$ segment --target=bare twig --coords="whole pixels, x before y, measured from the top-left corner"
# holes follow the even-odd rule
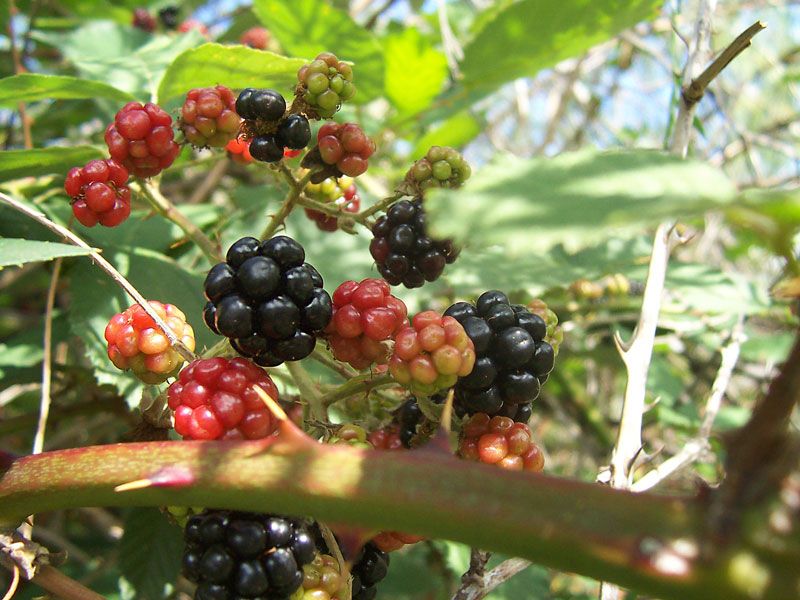
[[[209,170],[201,183],[197,187],[188,199],[186,203],[190,205],[199,204],[203,202],[217,186],[222,178],[225,174],[230,163],[230,159],[224,158],[218,162]]]
[[[168,339],[172,345],[185,360],[191,361],[198,357],[189,349],[152,308],[149,303],[127,279],[97,251],[68,229],[52,221],[48,217],[38,210],[18,201],[4,193],[0,192],[0,200],[20,212],[33,219],[72,244],[88,250],[92,260],[118,284],[132,299],[136,301],[154,321]]]
[[[16,593],[20,579],[20,571],[19,567],[15,564],[12,568],[12,581],[11,581],[8,589],[1,600],[11,600]]]
[[[699,459],[709,448],[709,439],[715,419],[721,407],[722,400],[731,378],[739,356],[741,345],[745,338],[743,331],[743,317],[740,316],[731,333],[729,342],[721,351],[721,362],[705,407],[705,414],[697,435],[686,443],[678,453],[642,477],[631,486],[632,491],[641,492],[652,488],[681,469]]]
[[[46,301],[44,332],[41,397],[38,423],[31,454],[40,454],[43,450],[44,440],[51,400],[50,394],[51,390],[52,346],[52,320],[56,293],[63,259],[59,258],[54,261],[54,265]]]
[[[139,180],[128,185],[140,193],[157,212],[177,225],[203,252],[211,263],[223,262],[223,258],[218,247],[205,233],[178,210],[172,202],[165,197],[155,185],[148,181]]]
[[[471,551],[469,569],[461,576],[461,585],[452,598],[452,600],[465,600],[468,598],[480,598],[485,595],[484,586],[485,567],[491,557],[491,553],[473,547]]]
[[[480,581],[463,589],[463,595],[458,598],[458,600],[478,600],[484,597],[496,588],[527,568],[532,564],[530,561],[518,558],[512,558],[503,562],[493,569],[483,575]]]
[[[57,569],[48,565],[38,568],[32,582],[51,593],[56,597],[65,600],[103,600],[104,597],[94,592],[77,581],[67,576]]]

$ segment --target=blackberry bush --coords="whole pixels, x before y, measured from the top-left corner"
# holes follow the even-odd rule
[[[288,236],[277,236],[263,242],[251,237],[242,238],[233,244],[227,252],[226,262],[218,264],[209,271],[204,286],[207,303],[204,312],[205,322],[214,332],[229,338],[234,350],[263,366],[276,366],[285,361],[294,361],[307,357],[315,347],[317,334],[327,326],[331,319],[332,307],[330,296],[323,288],[323,279],[313,266],[305,262],[305,252],[301,245]]]
[[[538,396],[541,384],[545,382],[554,365],[555,354],[552,346],[544,340],[547,329],[545,321],[522,305],[511,305],[506,295],[499,291],[486,291],[479,297],[475,305],[465,302],[459,302],[449,307],[444,313],[459,321],[474,344],[477,357],[474,368],[468,376],[459,378],[455,388],[455,399],[469,414],[481,412],[491,415],[500,414],[516,418],[519,407],[532,401]]]

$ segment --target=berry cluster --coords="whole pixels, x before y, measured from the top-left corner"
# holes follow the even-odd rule
[[[544,456],[540,448],[533,442],[531,430],[526,424],[515,422],[507,417],[497,416],[491,417],[484,413],[476,413],[464,424],[458,452],[463,458],[496,465],[507,470],[523,470],[541,473],[544,467]]]
[[[241,44],[255,49],[264,50],[268,47],[270,39],[269,31],[265,27],[256,26],[248,29],[241,34],[239,41]]]
[[[429,395],[454,385],[458,377],[466,377],[473,369],[476,356],[473,344],[462,326],[453,317],[440,315],[434,311],[424,311],[413,317],[411,326],[406,325],[396,334],[394,351],[389,363],[389,371],[394,379],[414,392]]]
[[[368,542],[362,549],[357,558],[351,572],[352,576],[352,600],[373,600],[377,593],[377,584],[386,577],[390,560],[389,555],[381,550],[372,542]]]
[[[307,118],[300,114],[289,114],[284,117],[287,108],[285,98],[276,90],[245,88],[239,95],[235,103],[236,113],[245,120],[243,129],[251,139],[250,153],[254,159],[264,162],[276,162],[284,158],[284,147],[293,150],[301,150],[307,146],[311,138],[310,126]]]
[[[530,402],[538,396],[541,384],[545,381],[554,364],[554,354],[552,346],[544,341],[547,326],[541,317],[532,313],[523,305],[510,305],[506,295],[498,291],[487,291],[478,298],[476,305],[459,301],[444,312],[462,324],[473,343],[477,357],[474,368],[468,376],[460,378],[455,388],[455,400],[469,413],[483,412],[490,415],[501,414],[516,417],[517,406]]]
[[[112,159],[91,160],[82,168],[74,167],[69,171],[64,184],[65,191],[72,199],[72,210],[75,217],[84,226],[91,227],[99,223],[104,226],[114,227],[126,220],[130,214],[130,191],[126,184],[130,175],[125,168]]]
[[[303,99],[311,111],[321,118],[330,118],[340,107],[342,103],[352,98],[356,91],[353,81],[353,71],[351,66],[339,60],[333,53],[323,52],[316,57],[313,61],[301,67],[297,74],[299,82],[295,95]]]
[[[389,356],[389,349],[386,344],[402,326],[407,324],[407,309],[404,303],[390,293],[390,287],[385,281],[378,279],[365,279],[358,283],[352,280],[342,283],[333,294],[333,315],[326,332],[334,357],[360,370],[366,368],[374,363],[386,364]]]
[[[305,193],[313,199],[326,204],[331,204],[343,212],[354,214],[360,210],[360,199],[353,179],[345,176],[340,178],[330,177],[317,184],[312,183],[306,184]],[[338,229],[338,218],[313,209],[305,208],[305,214],[314,221],[320,230],[331,232]]]
[[[303,566],[303,579],[302,586],[293,593],[290,600],[341,600],[340,593],[344,591],[345,580],[341,573],[336,559],[326,554],[317,554],[311,563]]]
[[[277,402],[279,392],[268,374],[251,362],[243,358],[226,359],[218,357],[196,360],[182,370],[177,380],[168,387],[168,404],[175,414],[175,431],[185,439],[196,440],[229,439],[258,439],[266,437],[275,431],[276,425],[269,410],[253,387],[258,386]]]
[[[175,375],[183,363],[183,359],[170,343],[167,337],[140,305],[136,304],[111,318],[105,329],[104,336],[108,345],[107,349],[108,357],[115,366],[122,370],[131,370],[142,381],[149,384],[158,384]],[[185,314],[173,305],[152,301],[148,301],[151,307],[187,348],[194,351],[195,343],[193,328],[186,322]]]
[[[195,594],[195,600],[239,598],[258,598],[287,599],[302,586],[304,579],[303,566],[313,562],[316,552],[316,545],[303,524],[298,521],[270,515],[211,510],[189,518],[184,531],[186,545],[183,557],[183,574],[191,581],[198,584]]]
[[[169,114],[153,103],[141,104],[137,102],[129,102],[116,115],[113,123],[109,124],[105,132],[105,140],[112,158],[126,167],[131,174],[138,177],[153,177],[171,165],[179,153],[180,149],[173,139],[172,120]]]
[[[441,275],[446,264],[454,262],[458,255],[458,251],[451,240],[434,240],[427,233],[424,209],[420,200],[409,201],[403,200],[392,205],[384,216],[380,217],[372,227],[373,239],[370,244],[370,251],[382,276],[392,285],[402,284],[408,288],[421,287],[425,281],[434,281]]]
[[[157,24],[155,18],[147,9],[140,7],[134,10],[132,18],[132,26],[141,30],[152,33],[156,28]]]
[[[204,312],[205,321],[214,332],[229,338],[236,351],[263,366],[277,366],[283,362],[303,359],[311,353],[316,343],[315,333],[322,331],[330,321],[332,313],[331,299],[322,286],[324,281],[314,267],[305,262],[305,252],[300,244],[287,236],[276,236],[262,243],[251,237],[242,238],[232,245],[226,254],[226,262],[217,264],[208,272],[204,285],[207,302]]]
[[[225,147],[238,133],[240,126],[241,120],[235,109],[236,98],[230,89],[221,85],[213,87],[192,89],[188,92],[181,111],[180,127],[188,141],[195,147]]]
[[[432,146],[428,151],[425,157],[416,161],[409,170],[406,176],[406,182],[420,192],[432,187],[458,188],[471,176],[471,167],[458,151],[450,147]]]
[[[388,426],[377,429],[370,432],[367,437],[369,443],[374,449],[381,450],[398,450],[403,448],[397,425],[388,425]]]
[[[242,164],[248,164],[253,162],[253,158],[250,153],[249,149],[250,145],[250,141],[239,137],[236,137],[228,142],[225,147],[229,158],[235,162]]]
[[[317,142],[320,155],[323,163],[336,167],[340,173],[350,177],[355,177],[364,173],[368,167],[368,160],[375,150],[375,144],[364,132],[359,125],[352,123],[341,124],[334,122],[328,122],[321,127],[317,135]]]

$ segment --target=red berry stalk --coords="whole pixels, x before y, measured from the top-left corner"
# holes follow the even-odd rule
[[[394,352],[389,363],[389,371],[394,379],[414,392],[425,395],[430,395],[454,385],[458,377],[464,377],[472,371],[475,361],[474,345],[460,324],[454,318],[447,316],[443,317],[434,311],[425,311],[414,316],[411,326],[406,326],[396,334]]]
[[[405,304],[390,293],[390,287],[385,281],[378,279],[365,279],[360,282],[346,281],[337,288],[333,295],[333,315],[326,332],[334,357],[360,370],[366,368],[375,363],[386,364],[389,356],[389,349],[387,343],[407,321],[407,310]]]
[[[105,338],[108,344],[108,355],[113,364],[121,370],[131,370],[141,380],[149,384],[163,383],[168,377],[175,376],[184,361],[178,352],[171,345],[167,337],[140,305],[136,304],[111,318],[105,330]],[[193,328],[186,322],[185,314],[173,305],[150,300],[151,307],[169,327],[187,348],[194,351],[195,343]]]
[[[173,163],[180,150],[174,139],[172,127],[172,119],[169,114],[153,103],[142,104],[135,102],[129,102],[116,114],[114,122],[108,125],[105,134],[105,140],[112,158],[127,168],[129,172],[138,177],[148,177],[155,176]]]
[[[225,147],[239,132],[241,120],[235,109],[236,97],[230,89],[224,86],[218,85],[214,87],[193,89],[188,92],[181,111],[180,127],[188,141],[194,146],[199,148],[208,147]]]
[[[464,425],[459,449],[459,453],[463,458],[496,465],[507,470],[523,470],[541,473],[544,467],[544,456],[540,448],[533,442],[530,428],[525,423],[517,423],[507,417],[498,416],[490,417],[484,413],[476,413]]]
[[[114,227],[125,221],[130,214],[130,191],[126,184],[130,175],[125,168],[112,159],[92,160],[83,167],[73,167],[68,173],[64,186],[66,192],[72,199],[72,211],[77,220],[88,228],[99,223],[104,226]]]
[[[240,37],[239,41],[241,44],[255,49],[264,50],[268,47],[270,39],[269,31],[263,27],[257,26],[246,30]]]
[[[253,386],[258,386],[277,402],[278,391],[268,374],[249,360],[240,357],[229,359],[217,358],[195,360],[181,372],[178,380],[168,387],[168,405],[175,413],[175,430],[186,440],[234,439],[258,439],[267,437],[276,430],[277,423]]]

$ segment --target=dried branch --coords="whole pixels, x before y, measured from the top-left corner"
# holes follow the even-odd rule
[[[743,317],[740,316],[731,334],[729,342],[721,351],[721,362],[709,396],[705,406],[705,414],[697,435],[686,443],[681,451],[636,481],[631,487],[632,491],[641,492],[651,489],[668,477],[702,457],[710,448],[709,439],[715,419],[720,409],[723,398],[731,378],[740,353],[741,345],[745,339],[743,331]]]
[[[464,600],[482,598],[486,593],[484,583],[485,568],[492,554],[476,548],[471,548],[469,569],[462,576],[461,581],[461,585],[452,598],[452,600]]]
[[[90,256],[97,266],[105,272],[150,316],[172,345],[185,360],[191,361],[198,357],[189,349],[152,308],[149,303],[133,285],[112,265],[93,248],[71,231],[49,219],[44,213],[19,201],[4,193],[0,192],[0,200],[20,212],[33,219],[72,244],[88,250]]]
[[[481,580],[474,587],[470,587],[464,590],[464,595],[457,600],[478,600],[484,597],[496,588],[504,583],[530,566],[532,562],[528,560],[519,558],[511,558],[503,562],[485,574]]]

